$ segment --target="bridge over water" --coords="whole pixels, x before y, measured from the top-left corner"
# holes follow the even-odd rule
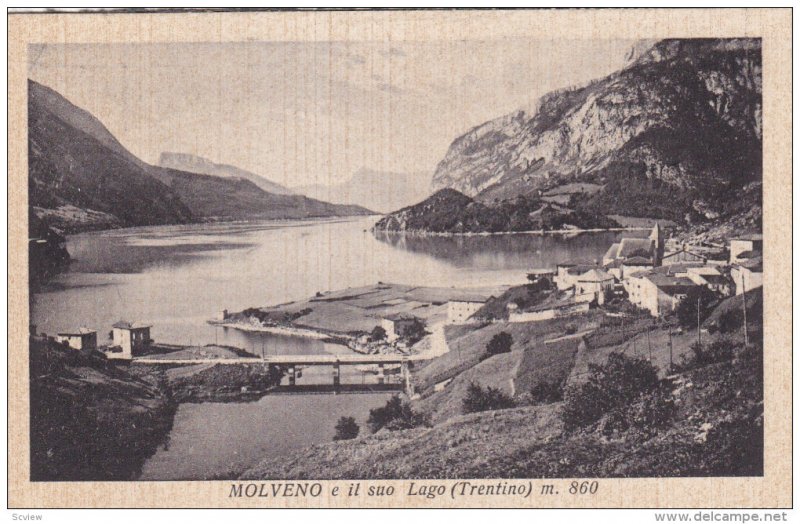
[[[289,391],[301,392],[309,386],[298,386],[296,382],[298,375],[298,368],[303,367],[322,366],[331,367],[333,392],[341,386],[349,386],[341,384],[341,366],[372,365],[377,366],[378,386],[386,385],[385,366],[400,366],[401,382],[398,386],[408,393],[412,393],[409,368],[416,361],[427,360],[426,356],[414,355],[410,356],[394,355],[323,355],[280,355],[260,357],[226,358],[170,358],[166,355],[135,357],[130,364],[180,366],[207,364],[230,365],[272,365],[286,367],[289,380]],[[327,390],[325,386],[313,386],[321,391]],[[286,392],[286,388],[282,387],[282,391]]]

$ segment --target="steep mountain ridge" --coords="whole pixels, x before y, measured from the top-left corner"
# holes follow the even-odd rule
[[[489,202],[545,191],[567,182],[588,181],[606,184],[605,189],[582,204],[596,212],[648,216],[635,207],[641,195],[629,202],[614,199],[630,179],[648,195],[677,196],[680,205],[656,211],[649,216],[684,220],[702,220],[722,215],[740,187],[761,180],[761,56],[759,39],[706,40],[662,40],[635,58],[627,68],[581,87],[561,90],[544,95],[531,113],[517,111],[477,126],[455,140],[433,174],[432,189],[453,188],[480,201]]]
[[[371,214],[368,210],[355,206],[341,206],[296,195],[276,194],[265,191],[253,182],[240,177],[224,177],[194,173],[150,165],[129,152],[97,118],[72,103],[50,88],[29,79],[28,127],[29,139],[29,205],[39,218],[60,231],[68,232],[119,227],[187,223],[213,219],[293,218],[362,215]]]
[[[29,138],[29,206],[50,209],[71,205],[78,208],[104,212],[117,218],[125,225],[149,225],[191,222],[196,218],[172,189],[150,175],[144,164],[121,146],[101,122],[85,111],[73,105],[54,91],[29,80],[28,128]]]

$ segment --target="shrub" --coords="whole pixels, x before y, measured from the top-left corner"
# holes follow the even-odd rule
[[[698,315],[698,300],[700,304],[700,322],[704,321],[717,299],[717,297],[714,292],[704,286],[695,286],[688,291],[687,295],[678,305],[675,312],[682,327],[697,327]]]
[[[562,414],[562,419],[567,430],[583,427],[593,423],[619,406],[630,402],[642,393],[654,389],[658,383],[657,369],[646,360],[628,357],[621,353],[611,353],[605,363],[601,365],[591,364],[589,368],[589,376],[586,382],[580,386],[568,388],[565,395],[566,402]]]
[[[577,326],[574,324],[569,324],[564,328],[565,334],[570,335],[575,334],[577,331]]]
[[[425,325],[423,321],[419,320],[408,327],[405,333],[403,338],[407,341],[408,344],[412,345],[422,339],[426,334]]]
[[[334,441],[355,439],[358,436],[360,429],[358,425],[353,417],[347,417],[341,416],[335,427],[336,432],[333,438]]]
[[[514,407],[515,403],[512,398],[496,388],[488,387],[484,390],[479,384],[471,383],[468,388],[467,394],[462,401],[462,412],[465,414]]]
[[[499,354],[510,352],[513,342],[512,336],[504,331],[494,335],[487,345],[485,354],[486,358]]]
[[[380,341],[385,339],[387,335],[386,330],[381,326],[375,326],[372,331],[369,338],[373,341]]]
[[[430,425],[430,421],[426,415],[414,411],[408,402],[402,400],[399,396],[395,395],[387,401],[386,405],[382,407],[371,409],[369,415],[367,422],[371,432],[375,433],[381,429],[385,428],[392,431]]]
[[[563,400],[563,389],[561,385],[557,383],[544,382],[540,382],[530,389],[530,394],[532,403],[537,404],[545,404],[557,402]]]
[[[704,345],[696,343],[691,346],[691,353],[683,356],[681,361],[677,367],[678,371],[685,371],[711,364],[722,362],[733,359],[736,355],[738,349],[742,348],[742,344],[737,344],[723,339],[715,341],[708,345]]]

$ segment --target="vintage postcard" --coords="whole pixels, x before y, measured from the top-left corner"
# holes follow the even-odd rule
[[[539,10],[18,13],[9,15],[9,506],[19,508],[114,507],[501,507],[778,508],[791,506],[791,51],[791,9]]]

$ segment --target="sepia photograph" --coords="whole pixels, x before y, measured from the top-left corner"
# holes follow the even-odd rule
[[[765,479],[765,325],[765,283],[770,281],[776,245],[765,245],[765,68],[764,35],[613,37],[567,32],[559,36],[533,32],[498,38],[212,38],[188,40],[59,38],[25,44],[26,189],[27,222],[27,483],[220,481],[220,499],[276,497],[274,480],[295,496],[315,497],[321,481],[401,481],[406,500],[461,496],[539,497],[573,489],[589,497],[608,479]],[[381,484],[360,487],[380,497]],[[433,482],[460,479],[452,488]],[[577,479],[558,485],[545,479]]]

